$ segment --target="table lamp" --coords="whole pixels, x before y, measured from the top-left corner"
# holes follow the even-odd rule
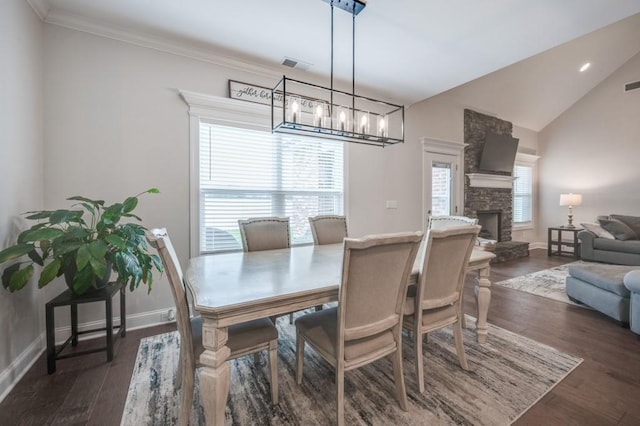
[[[560,206],[568,206],[568,223],[567,228],[574,228],[573,221],[573,214],[572,210],[573,206],[578,206],[582,204],[582,194],[577,194],[570,193],[568,194],[560,194]]]

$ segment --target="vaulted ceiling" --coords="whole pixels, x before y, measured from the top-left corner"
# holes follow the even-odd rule
[[[365,9],[356,17],[356,87],[382,94],[388,100],[408,105],[454,88],[456,97],[465,104],[506,117],[521,126],[538,131],[640,50],[640,1],[636,0],[393,0],[369,0]],[[187,45],[233,62],[236,66],[259,67],[276,76],[288,71],[281,63],[285,56],[308,64],[310,76],[328,79],[330,68],[330,7],[323,0],[252,0],[230,1],[192,0],[28,0],[46,22],[79,29],[111,37],[154,45]],[[351,15],[336,9],[335,18],[335,78],[351,82]],[[577,70],[584,62],[592,62],[592,69],[579,75]],[[482,85],[472,83],[485,75]]]

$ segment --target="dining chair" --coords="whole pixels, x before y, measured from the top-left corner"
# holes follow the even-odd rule
[[[257,217],[238,221],[244,251],[248,252],[277,249],[290,248],[289,217]]]
[[[175,382],[176,389],[182,387],[182,398],[179,417],[179,425],[188,425],[193,399],[195,374],[199,356],[203,353],[202,336],[202,317],[191,317],[181,268],[174,249],[165,228],[149,230],[146,235],[148,243],[157,250],[161,259],[169,281],[176,308],[176,318],[177,326],[180,337],[180,359]],[[271,379],[271,396],[273,405],[278,403],[277,352],[278,331],[272,322],[265,318],[228,326],[228,338],[226,346],[230,349],[229,360],[266,350],[269,352],[269,363]],[[207,398],[202,393],[200,398]]]
[[[472,218],[464,216],[448,216],[431,216],[428,225],[428,229],[445,229],[453,227],[466,226],[473,225],[477,225],[479,221],[477,218]],[[461,321],[462,328],[466,328],[466,323],[464,315]]]
[[[463,343],[462,330],[462,300],[466,271],[476,238],[481,227],[476,225],[469,225],[443,229],[432,229],[428,231],[425,241],[425,255],[417,285],[409,286],[404,310],[403,327],[411,331],[416,353],[416,371],[420,393],[424,393],[423,358],[423,335],[453,324],[455,345],[459,361],[463,369],[468,369]]]
[[[440,229],[460,226],[477,225],[479,220],[476,218],[471,218],[464,216],[431,216],[429,219],[428,229]]]
[[[308,218],[315,246],[327,244],[342,243],[344,239],[348,236],[347,229],[346,217],[339,215],[320,215]]]
[[[402,409],[406,411],[407,401],[402,366],[402,316],[408,281],[422,237],[422,232],[369,236],[359,239],[348,238],[344,240],[342,276],[337,307],[321,310],[299,317],[296,321],[296,382],[302,384],[304,351],[306,342],[335,369],[336,379],[337,424],[344,425],[344,373],[387,356],[392,356],[397,398]]]

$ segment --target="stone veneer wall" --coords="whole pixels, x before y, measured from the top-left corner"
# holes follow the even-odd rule
[[[482,173],[511,176],[511,173],[503,172],[492,172],[479,170],[479,165],[487,133],[504,134],[512,135],[512,123],[470,110],[464,109],[464,143],[468,145],[465,147],[464,164],[465,181],[464,188],[464,216],[477,217],[476,212],[488,210],[502,210],[500,240],[504,243],[512,240],[511,232],[513,215],[512,206],[512,188],[491,188],[471,187],[465,174],[472,173]]]

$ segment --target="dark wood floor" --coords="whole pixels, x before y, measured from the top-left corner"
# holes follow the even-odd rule
[[[489,316],[491,323],[577,356],[584,358],[584,362],[517,421],[517,425],[640,425],[640,338],[597,312],[494,285]],[[46,362],[43,355],[0,405],[0,425],[85,425],[119,425],[140,339],[144,337],[172,330],[176,326],[166,325],[128,332],[124,339],[117,339],[114,360],[106,364],[104,353],[90,355],[58,361],[57,372],[49,377],[46,372]],[[529,258],[493,265],[491,276],[492,282],[506,279],[570,262],[569,258],[548,258],[545,250],[534,250]],[[471,287],[467,286],[465,298],[465,312],[475,315],[475,304]]]

